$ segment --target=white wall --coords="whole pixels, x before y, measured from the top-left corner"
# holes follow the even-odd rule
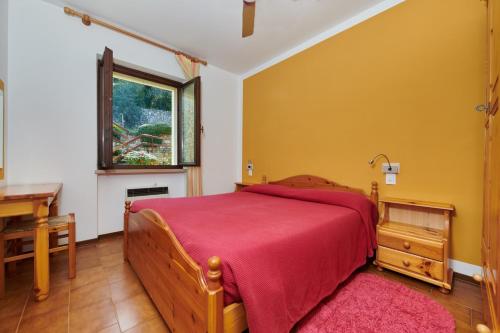
[[[0,78],[5,82],[7,78],[7,65],[8,45],[7,41],[8,37],[8,0],[0,0]]]
[[[8,78],[8,0],[0,0],[0,79],[4,81],[5,86],[4,95],[4,117],[3,121],[6,121],[7,115],[7,107],[8,99],[7,101]],[[4,184],[6,180],[0,180],[0,185]],[[3,142],[6,138],[5,134],[1,139]],[[5,161],[4,163],[4,171],[6,174]],[[0,129],[2,126],[4,122],[0,122]],[[0,155],[1,153],[1,145],[0,143]],[[1,132],[0,130],[0,135],[2,135]]]
[[[109,176],[98,176],[98,233],[103,234],[116,232],[123,229],[123,223],[122,219],[127,188],[133,188],[153,186],[167,186],[169,189],[169,197],[181,197],[186,196],[186,173],[179,174],[157,175],[131,175]]]
[[[9,5],[9,94],[8,145],[7,166],[10,171],[7,180],[9,184],[59,181],[64,183],[61,206],[61,212],[74,211],[77,215],[77,240],[96,238],[98,232],[116,229],[123,211],[123,190],[128,184],[169,182],[171,192],[181,195],[185,194],[185,175],[144,176],[98,176],[94,174],[97,162],[96,59],[106,46],[110,47],[118,60],[132,64],[174,77],[183,78],[182,73],[172,54],[97,26],[86,27],[77,19],[64,15],[62,8],[37,0],[10,0]],[[210,65],[201,68],[202,84],[202,119],[205,130],[202,147],[203,183],[206,194],[226,192],[233,190],[233,182],[237,179],[238,161],[237,130],[239,103],[239,77]],[[118,201],[117,195],[122,192]]]

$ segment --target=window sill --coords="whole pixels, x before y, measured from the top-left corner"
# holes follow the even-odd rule
[[[99,176],[105,176],[124,175],[128,175],[151,174],[175,174],[186,173],[186,169],[112,169],[110,170],[95,170],[95,174]]]

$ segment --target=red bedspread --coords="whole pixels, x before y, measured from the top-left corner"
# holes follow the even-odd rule
[[[193,259],[207,271],[207,259],[217,254],[222,260],[222,275],[225,303],[244,301],[249,326],[251,333],[288,332],[306,314],[328,295],[357,268],[366,262],[366,257],[372,255],[375,244],[375,226],[377,219],[377,208],[366,197],[353,193],[291,188],[274,185],[256,185],[247,188],[242,192],[192,198],[139,200],[132,205],[132,213],[147,208],[154,209],[166,220],[180,242]]]

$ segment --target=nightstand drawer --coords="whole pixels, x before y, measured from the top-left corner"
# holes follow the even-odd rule
[[[406,253],[381,246],[378,246],[378,261],[415,273],[431,278],[439,280],[443,280],[443,263],[419,256]]]
[[[405,252],[440,261],[443,261],[443,243],[440,242],[417,238],[387,231],[380,228],[378,234],[378,243],[383,246]]]

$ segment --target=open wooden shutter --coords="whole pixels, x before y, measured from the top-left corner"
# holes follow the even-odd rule
[[[179,110],[178,115],[178,164],[184,166],[200,166],[200,152],[201,116],[201,90],[200,92],[201,84],[200,77],[197,77],[185,83],[179,90],[178,99]]]
[[[98,169],[105,169],[112,168],[113,164],[113,159],[112,142],[113,138],[112,127],[113,129],[112,110],[113,84],[113,51],[106,47],[102,58],[98,63]]]

